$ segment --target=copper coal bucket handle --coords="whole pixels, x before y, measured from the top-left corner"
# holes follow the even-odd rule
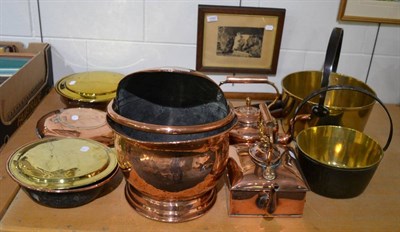
[[[295,119],[298,114],[301,108],[310,100],[314,97],[322,93],[325,93],[329,91],[336,90],[347,90],[356,91],[364,94],[375,99],[382,106],[386,113],[389,119],[390,126],[390,130],[388,138],[386,144],[383,149],[383,151],[387,151],[386,150],[389,146],[391,142],[393,134],[393,124],[392,119],[388,110],[384,104],[378,97],[371,93],[361,88],[355,86],[351,86],[333,85],[335,86],[330,86],[322,88],[312,93],[305,98],[303,100],[298,106],[295,111],[294,116],[292,120]],[[293,135],[294,133],[294,124],[296,120],[294,120],[290,128],[290,134]],[[312,113],[315,113],[314,109]],[[325,117],[329,116],[329,115],[325,115]],[[329,114],[329,110],[328,113]]]
[[[224,84],[230,83],[233,84],[237,83],[238,84],[266,84],[272,86],[276,92],[276,96],[273,101],[269,104],[268,103],[268,108],[269,108],[275,104],[278,100],[280,96],[279,90],[278,89],[274,83],[269,80],[267,76],[244,76],[240,77],[232,76],[227,76],[225,81],[221,81],[219,85],[220,86]]]

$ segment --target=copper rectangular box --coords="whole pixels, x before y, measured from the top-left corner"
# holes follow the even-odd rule
[[[281,148],[282,154],[279,164],[275,168],[276,177],[272,180],[268,180],[262,176],[263,168],[254,162],[249,154],[249,147],[243,144],[230,145],[227,178],[229,193],[228,206],[229,216],[236,216],[263,217],[302,217],[308,187],[299,168],[298,163],[293,154],[286,148]]]

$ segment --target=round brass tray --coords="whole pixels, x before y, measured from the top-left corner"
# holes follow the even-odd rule
[[[72,100],[84,102],[101,102],[108,101],[114,98],[116,94],[116,90],[119,82],[124,76],[123,74],[113,72],[101,71],[92,71],[90,72],[85,72],[73,74],[65,77],[58,81],[56,85],[56,89],[57,93],[66,98]]]
[[[21,147],[9,157],[7,168],[12,178],[23,186],[33,189],[68,189],[80,187],[94,183],[108,176],[117,166],[117,161],[115,153],[109,148],[102,144],[92,140],[77,138],[61,138],[56,137],[52,138],[45,138]]]

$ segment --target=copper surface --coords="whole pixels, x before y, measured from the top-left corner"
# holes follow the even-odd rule
[[[230,146],[227,180],[229,191],[229,202],[228,206],[229,215],[234,216],[282,217],[302,217],[306,194],[308,188],[303,178],[294,155],[287,149],[282,153],[281,159],[275,170],[277,176],[273,180],[269,180],[263,177],[263,168],[254,162],[252,158],[249,154],[248,147],[239,144]]]
[[[248,144],[256,142],[260,139],[258,125],[260,113],[259,109],[251,105],[251,100],[248,96],[246,99],[246,105],[237,107],[234,109],[238,119],[237,125],[230,131],[230,144],[244,143],[248,143]]]
[[[127,191],[129,201],[142,212],[149,212],[148,217],[158,220],[176,222],[194,219],[203,214],[212,206],[215,200],[200,200],[209,195],[215,188],[218,180],[225,170],[228,156],[229,140],[229,134],[225,132],[212,137],[192,141],[178,142],[154,143],[137,141],[126,137],[116,132],[115,147],[117,151],[119,165],[127,181],[139,194]],[[186,216],[181,214],[188,208],[192,209],[191,214]],[[168,205],[179,204],[181,207],[172,208]],[[154,201],[162,202],[154,209]],[[140,206],[132,202],[142,202]],[[197,207],[199,201],[204,203]],[[152,211],[157,211],[157,213],[149,213]]]
[[[216,190],[212,189],[195,198],[186,200],[163,201],[157,200],[151,197],[147,196],[136,190],[128,182],[125,187],[125,195],[129,204],[140,214],[143,216],[154,220],[166,222],[182,222],[195,219],[201,216],[206,212],[211,209],[216,200]]]
[[[113,106],[114,99],[107,105],[107,112],[111,119],[118,124],[133,128],[142,131],[152,132],[156,133],[173,134],[183,134],[196,133],[208,131],[216,129],[228,124],[235,118],[235,114],[232,109],[230,109],[228,115],[222,119],[214,122],[204,124],[194,125],[179,126],[167,125],[161,125],[157,124],[145,123],[130,119],[123,116],[114,111]]]
[[[89,108],[69,108],[65,109],[60,109],[49,113],[43,116],[37,123],[37,133],[40,138],[49,137],[72,137],[92,139],[102,143],[108,146],[113,146],[114,142],[114,133],[106,121],[106,112]]]

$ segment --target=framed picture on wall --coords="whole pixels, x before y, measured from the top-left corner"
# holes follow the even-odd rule
[[[341,0],[339,10],[338,19],[345,21],[371,22],[379,23],[400,24],[400,0],[366,0],[362,1],[358,0]]]
[[[198,12],[197,54],[196,57],[196,70],[206,72],[241,73],[251,73],[274,74],[276,73],[279,55],[286,9],[268,8],[240,7],[221,6],[199,5]]]

